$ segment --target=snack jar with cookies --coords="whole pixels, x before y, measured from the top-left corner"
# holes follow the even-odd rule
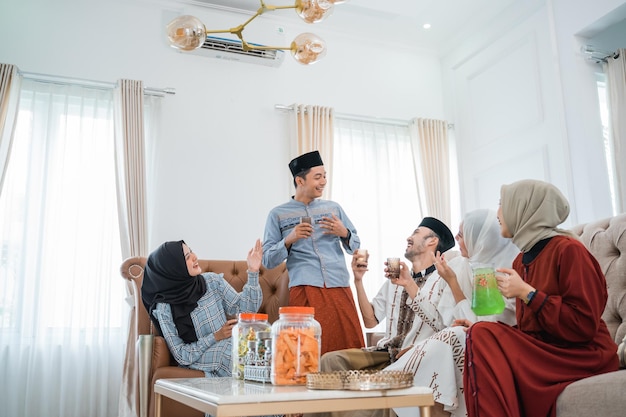
[[[236,379],[244,380],[244,365],[257,365],[258,359],[257,347],[259,340],[259,333],[270,331],[271,327],[268,321],[268,315],[263,313],[240,313],[238,316],[238,323],[233,327],[232,336],[232,376]]]
[[[286,306],[279,309],[279,319],[274,322],[271,330],[272,346],[271,381],[273,385],[306,385],[306,377],[307,373],[319,372],[321,345],[321,325],[314,319],[314,307]]]

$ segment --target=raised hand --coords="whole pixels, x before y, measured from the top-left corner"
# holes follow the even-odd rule
[[[248,272],[259,272],[262,260],[263,252],[262,245],[260,239],[257,240],[253,248],[248,252],[247,259]]]

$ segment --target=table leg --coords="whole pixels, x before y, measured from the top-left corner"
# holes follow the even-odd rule
[[[420,411],[420,417],[430,417],[431,415],[430,410],[431,412],[431,406],[421,406],[419,407]]]
[[[161,394],[160,394],[155,392],[154,395],[155,395],[154,399],[155,403],[155,417],[161,417],[162,396]]]

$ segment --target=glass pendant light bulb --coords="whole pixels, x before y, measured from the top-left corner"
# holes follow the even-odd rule
[[[311,33],[304,33],[297,36],[293,41],[291,45],[291,51],[292,55],[296,61],[304,65],[309,65],[315,63],[325,56],[326,52],[326,45],[324,41],[316,35]]]
[[[206,29],[203,23],[196,17],[188,15],[184,15],[176,18],[167,25],[167,35],[171,46],[177,49],[188,51],[196,49],[202,46],[206,39]]]
[[[334,9],[334,5],[332,0],[296,0],[296,12],[306,23],[316,23],[321,21],[331,15]]]

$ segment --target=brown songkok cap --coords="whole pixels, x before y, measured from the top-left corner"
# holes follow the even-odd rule
[[[320,155],[318,151],[311,151],[313,152],[306,153],[294,159],[289,163],[289,167],[293,176],[295,176],[305,170],[318,166],[323,165],[323,162]]]
[[[444,252],[454,247],[455,245],[454,237],[452,233],[448,227],[444,223],[437,219],[432,217],[424,217],[422,221],[419,226],[422,227],[426,227],[430,229],[438,235],[440,239],[439,247],[441,248],[441,252]]]

